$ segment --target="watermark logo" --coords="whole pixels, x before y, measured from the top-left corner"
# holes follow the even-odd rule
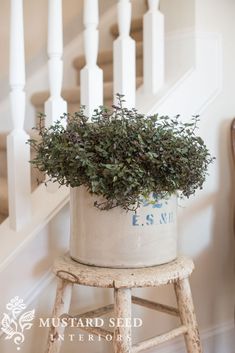
[[[6,335],[5,339],[8,340],[12,339],[17,346],[17,350],[20,351],[20,345],[25,341],[24,331],[31,329],[33,324],[32,322],[35,316],[35,310],[24,312],[26,306],[22,300],[17,296],[10,300],[10,302],[5,306],[9,313],[4,313],[1,322],[1,329]]]

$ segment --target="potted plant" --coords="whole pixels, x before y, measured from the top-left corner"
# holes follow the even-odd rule
[[[186,123],[181,122],[179,116],[173,118],[155,115],[147,116],[141,114],[135,109],[128,109],[123,106],[123,95],[118,95],[118,103],[112,110],[102,107],[96,110],[90,121],[85,115],[83,106],[73,117],[65,114],[63,118],[68,120],[66,127],[59,121],[49,128],[45,128],[42,120],[38,128],[40,140],[28,140],[37,156],[30,162],[48,176],[51,181],[71,187],[71,243],[70,250],[72,258],[80,262],[92,265],[112,267],[136,267],[156,265],[173,260],[177,255],[177,197],[188,197],[194,193],[197,188],[201,189],[206,177],[208,168],[213,159],[201,138],[195,134],[199,116],[192,117],[191,121]]]

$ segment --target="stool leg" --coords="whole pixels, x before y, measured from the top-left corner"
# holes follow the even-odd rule
[[[181,321],[183,325],[184,325],[188,328],[188,332],[184,335],[185,337],[185,341],[188,353],[202,353],[200,338],[196,319],[190,286],[188,278],[180,280],[175,283],[175,289]]]
[[[56,325],[57,320],[56,319],[60,317],[63,313],[68,313],[70,305],[71,300],[71,296],[73,284],[65,280],[58,278],[56,295],[53,312],[52,317],[53,318],[55,318],[55,325],[57,326],[57,323]],[[52,323],[49,332],[48,343],[46,351],[46,353],[58,353],[60,349],[61,344],[61,340],[58,340],[59,335],[62,335],[64,332],[64,327],[55,327],[54,327]]]
[[[126,318],[131,319],[131,289],[126,288],[123,288],[119,289],[114,289],[114,307],[115,319],[121,318],[125,319]],[[114,352],[117,353],[130,353],[131,351],[131,327],[118,327],[118,325],[116,325],[114,332]]]

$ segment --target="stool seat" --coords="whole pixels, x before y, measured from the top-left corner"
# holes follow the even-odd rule
[[[110,288],[131,288],[150,287],[163,285],[173,283],[177,280],[181,280],[190,276],[194,268],[194,265],[191,259],[181,256],[169,263],[152,267],[132,269],[123,269],[96,267],[82,264],[72,260],[68,255],[59,258],[55,261],[54,268],[54,273],[60,278],[77,284],[95,287]]]

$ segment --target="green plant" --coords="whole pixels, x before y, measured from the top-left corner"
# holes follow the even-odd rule
[[[59,182],[59,184],[73,187],[84,186],[92,193],[103,197],[105,201],[95,204],[101,209],[107,210],[119,206],[127,210],[138,207],[142,196],[147,198],[152,192],[157,194],[161,197],[165,197],[177,192],[181,196],[189,197],[197,188],[201,189],[207,173],[208,167],[213,159],[203,141],[195,132],[199,120],[198,116],[194,116],[189,123],[182,123],[178,116],[171,118],[167,116],[160,116],[156,115],[148,116],[138,113],[136,109],[128,109],[123,107],[123,96],[118,94],[118,104],[111,110],[101,107],[95,111],[90,122],[84,114],[84,106],[72,116],[65,114],[63,118],[68,120],[66,128],[59,120],[50,128],[45,128],[43,122],[45,116],[41,116],[41,122],[38,131],[41,138],[38,142],[32,139],[28,142],[36,152],[36,157],[30,162],[41,171],[46,173],[50,180]]]

